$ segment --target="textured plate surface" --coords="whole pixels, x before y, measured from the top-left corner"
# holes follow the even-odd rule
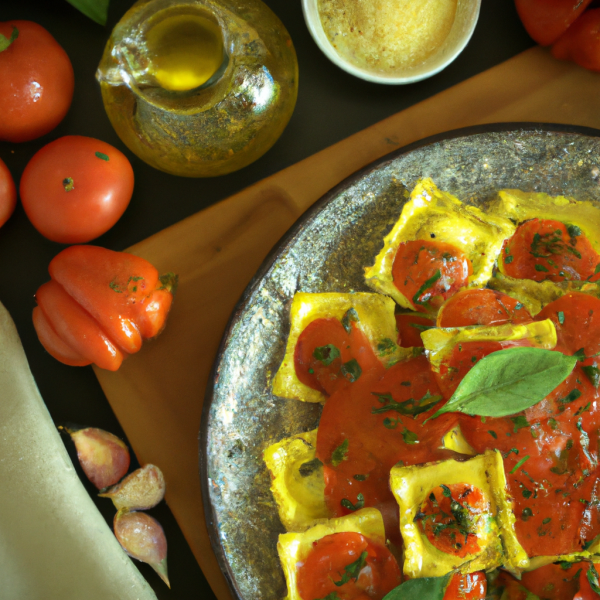
[[[316,427],[322,406],[277,398],[271,394],[271,381],[284,355],[290,301],[296,291],[315,292],[370,291],[363,282],[363,268],[373,262],[384,237],[398,217],[409,191],[420,177],[431,177],[438,186],[470,204],[483,205],[500,189],[507,188],[567,195],[600,202],[600,131],[556,125],[504,124],[481,126],[429,138],[391,154],[341,183],[305,213],[269,256],[249,286],[233,314],[220,349],[206,395],[200,437],[200,468],[209,533],[218,558],[235,597],[245,600],[275,600],[286,596],[285,583],[276,552],[277,536],[283,531],[269,488],[269,475],[261,459],[264,448],[282,438]]]

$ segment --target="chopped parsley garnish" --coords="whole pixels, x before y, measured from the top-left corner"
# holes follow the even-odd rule
[[[425,395],[419,400],[409,399],[405,401],[399,402],[394,401],[390,393],[386,394],[373,393],[384,406],[371,408],[371,414],[379,414],[391,411],[395,411],[402,415],[415,417],[429,410],[436,404],[442,400],[442,396],[438,395],[431,395],[428,390]]]
[[[358,559],[352,563],[344,567],[344,573],[339,581],[333,581],[334,584],[339,587],[347,583],[352,579],[357,580],[359,576],[360,572],[366,564],[366,560],[368,556],[368,551],[363,551]]]
[[[347,310],[342,319],[341,322],[343,326],[347,333],[351,333],[351,323],[354,322],[356,323],[359,322],[358,312],[352,307]]]
[[[108,162],[109,160],[109,159],[108,155],[105,154],[98,151],[96,153],[95,151],[95,156],[100,159]]]
[[[513,468],[513,469],[508,473],[513,474],[530,458],[529,455],[525,455]]]
[[[549,270],[544,266],[540,264],[535,264],[534,267],[535,270],[539,272],[549,272]]]
[[[349,499],[343,498],[340,503],[343,507],[349,510],[355,511],[360,509],[364,507],[364,502],[365,502],[363,494],[359,493],[357,496],[357,501],[354,505]]]
[[[530,424],[527,420],[525,416],[520,415],[516,417],[512,417],[509,419],[513,422],[514,426],[513,432],[516,433],[521,429],[530,426]]]
[[[436,282],[441,278],[441,272],[438,268],[435,273],[430,278],[425,281],[415,294],[412,299],[414,304],[424,305],[427,304],[431,297],[431,293],[425,295],[425,298],[422,300],[420,299],[423,294],[428,290],[433,287]]]
[[[377,347],[378,356],[383,357],[393,353],[397,349],[397,344],[392,340],[388,338],[385,338],[378,342]]]
[[[600,386],[600,370],[596,366],[590,365],[588,366],[582,366],[582,370],[596,389]]]
[[[600,595],[600,584],[598,571],[597,571],[593,562],[590,562],[587,573],[586,575],[591,588],[596,594]]]
[[[311,475],[321,468],[322,462],[317,458],[315,458],[303,464],[299,467],[299,473],[303,478]]]
[[[409,326],[414,328],[420,331],[426,331],[432,329],[433,329],[437,326],[433,325],[427,325],[416,323],[410,323]]]
[[[74,182],[72,178],[68,177],[63,179],[62,183],[64,188],[66,192],[69,192],[73,190],[75,186],[74,187]]]
[[[351,359],[351,360],[343,364],[341,368],[341,373],[345,378],[351,382],[358,380],[362,373],[362,369],[356,359]]]
[[[578,399],[581,395],[581,391],[575,387],[568,395],[558,400],[559,405],[559,412],[563,412],[566,408],[566,405]]]
[[[357,481],[364,481],[368,479],[369,475],[370,474],[356,474],[352,477]]]
[[[417,434],[409,430],[405,427],[402,433],[402,435],[404,442],[410,445],[413,445],[418,443],[418,438]]]
[[[559,324],[563,325],[565,321],[564,312],[562,311],[558,311],[557,314]]]
[[[318,347],[313,351],[313,357],[324,365],[327,366],[331,364],[334,360],[340,357],[340,352],[338,348],[331,344],[329,344],[324,346]]]
[[[497,439],[498,436],[497,436],[496,432],[492,430],[488,430],[488,433],[495,439]]]
[[[349,445],[349,440],[344,438],[344,441],[334,450],[332,455],[331,462],[332,466],[337,467],[342,461],[347,460],[347,456]]]

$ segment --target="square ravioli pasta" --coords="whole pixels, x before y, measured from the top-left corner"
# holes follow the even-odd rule
[[[475,207],[464,204],[449,193],[439,190],[430,179],[423,179],[417,183],[403,209],[399,219],[384,240],[384,246],[376,258],[373,266],[365,269],[365,279],[368,286],[377,291],[389,295],[402,307],[423,312],[436,312],[437,306],[431,303],[432,295],[440,295],[439,303],[463,287],[483,288],[492,276],[494,264],[505,240],[514,233],[515,227],[510,220],[498,215],[490,215]]]
[[[329,326],[335,326],[334,336],[344,342],[349,342],[351,336],[357,332],[365,338],[367,344],[380,362],[387,367],[412,354],[410,349],[400,348],[397,344],[398,335],[394,313],[395,305],[391,299],[379,294],[367,293],[309,293],[299,292],[294,295],[290,311],[290,319],[291,325],[283,361],[274,378],[272,390],[276,396],[310,402],[323,402],[326,396],[321,390],[312,387],[300,379],[296,370],[296,359],[297,347],[305,331],[317,321],[329,321]],[[338,357],[343,358],[347,343],[330,344],[328,338],[323,350],[336,352]],[[332,362],[334,355],[320,357],[323,364],[328,365]]]
[[[391,471],[390,484],[400,508],[400,530],[403,538],[405,555],[404,572],[409,578],[438,577],[455,570],[466,573],[502,567],[517,574],[529,564],[527,555],[517,540],[514,528],[515,519],[510,498],[507,493],[502,456],[498,451],[488,451],[465,461],[449,460],[413,466],[396,466]]]

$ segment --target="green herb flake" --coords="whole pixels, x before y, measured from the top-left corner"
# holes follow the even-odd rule
[[[343,364],[341,368],[341,373],[348,381],[353,382],[357,381],[362,374],[362,370],[357,360],[352,358],[351,360]]]
[[[69,3],[85,15],[100,25],[106,25],[107,21],[109,0],[68,0]]]
[[[514,424],[513,433],[517,433],[520,429],[525,428],[530,426],[530,424],[526,418],[525,416],[520,415],[516,417],[511,417],[510,419],[513,423]]]
[[[553,418],[549,418],[548,421],[548,423],[552,430],[556,430],[558,426],[558,422]]]
[[[354,505],[349,499],[343,498],[340,503],[343,507],[349,510],[354,511],[358,510],[364,507],[365,500],[363,494],[359,493],[357,496],[357,501]]]
[[[313,357],[324,365],[326,366],[330,365],[333,361],[341,356],[339,349],[335,345],[329,344],[324,346],[318,347],[313,351]]]
[[[591,365],[587,366],[582,366],[582,370],[592,384],[597,390],[600,385],[600,370],[596,366]]]
[[[431,395],[428,390],[425,395],[419,400],[409,399],[405,401],[397,402],[393,400],[391,394],[383,394],[373,393],[384,406],[378,407],[372,407],[371,414],[379,414],[391,411],[395,411],[402,415],[415,417],[429,410],[443,399],[441,395]]]
[[[96,157],[107,162],[109,161],[109,156],[105,154],[98,151],[94,153]]]
[[[514,257],[511,255],[506,255],[504,258],[504,264],[509,264],[513,262]]]
[[[339,581],[333,581],[334,584],[339,587],[347,583],[352,579],[357,580],[359,576],[360,572],[365,566],[368,555],[368,551],[363,551],[357,560],[350,564],[344,567],[344,573]]]
[[[533,516],[533,512],[532,512],[531,508],[527,507],[525,508],[524,508],[521,514],[521,518],[523,521],[527,521],[529,518]]]
[[[402,435],[403,439],[406,444],[413,445],[418,443],[418,438],[417,434],[409,430],[405,427],[402,433]]]
[[[495,439],[497,439],[498,436],[497,436],[496,432],[492,430],[488,430],[488,433]]]
[[[364,481],[368,479],[369,475],[370,474],[356,474],[352,477],[357,481]]]
[[[341,462],[347,460],[347,456],[349,445],[349,439],[345,439],[334,451],[331,459],[331,463],[333,467],[337,467]]]
[[[379,357],[387,356],[395,352],[398,347],[394,341],[389,338],[385,338],[377,343],[377,352]]]
[[[470,415],[501,417],[516,414],[538,403],[557,387],[572,372],[577,359],[558,352],[532,347],[518,347],[502,350],[492,353],[479,360],[465,376],[448,402],[430,418],[434,418],[448,412],[460,412]]]
[[[542,523],[545,524],[549,524],[552,519],[549,517],[547,517],[543,519]]]
[[[558,320],[560,325],[564,325],[565,320],[564,313],[563,311],[558,311],[557,314]]]
[[[574,238],[580,236],[582,233],[581,229],[577,226],[572,224],[566,224],[566,228],[569,235],[569,237]]]
[[[357,311],[352,307],[348,309],[342,318],[341,322],[346,332],[350,333],[352,328],[351,323],[359,323],[359,317]]]
[[[316,472],[321,468],[323,464],[318,458],[315,458],[303,464],[299,467],[299,472],[300,476],[304,478],[309,476]]]
[[[535,270],[539,272],[549,272],[549,270],[544,266],[540,264],[535,264],[534,267]]]
[[[117,293],[123,293],[123,291],[117,283],[114,280],[109,283],[110,290],[111,289]]]
[[[62,183],[65,190],[67,192],[73,191],[74,187],[74,182],[72,178],[68,177],[63,179]]]
[[[520,310],[524,308],[524,306],[521,302],[517,302],[517,303],[514,308],[516,310]]]
[[[592,590],[598,595],[600,595],[600,578],[598,573],[593,562],[590,562],[586,576]]]
[[[412,299],[414,304],[425,305],[428,303],[431,297],[431,293],[425,295],[425,298],[422,300],[420,299],[423,294],[428,290],[433,287],[436,282],[441,278],[441,272],[438,268],[435,273],[430,278],[425,281],[415,294]]]
[[[513,468],[513,469],[508,473],[513,474],[530,458],[529,455],[525,455]]]
[[[9,38],[1,34],[0,35],[0,52],[5,50],[18,38],[19,34],[19,30],[13,24],[11,34]]]
[[[420,331],[425,331],[436,328],[436,326],[434,325],[427,325],[416,323],[410,323],[409,326],[414,328]]]

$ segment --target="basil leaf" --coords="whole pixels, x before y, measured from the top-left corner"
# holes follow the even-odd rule
[[[434,418],[447,412],[460,412],[470,415],[500,417],[515,414],[534,405],[543,399],[563,381],[572,371],[577,361],[576,357],[565,355],[559,352],[529,347],[518,347],[493,352],[476,363],[463,379],[449,401],[430,418]]]
[[[366,564],[366,560],[368,556],[368,551],[364,551],[357,560],[350,564],[344,567],[345,572],[342,577],[339,581],[333,581],[334,585],[339,587],[347,583],[352,579],[357,580],[360,574],[360,572]]]
[[[440,577],[433,577],[417,578],[405,581],[400,585],[395,588],[384,597],[383,600],[443,600],[444,594],[452,573]]]
[[[0,35],[0,52],[5,50],[18,38],[19,32],[17,28],[13,24],[11,34],[9,38],[1,34]]]
[[[67,0],[69,3],[85,15],[100,25],[106,25],[107,21],[109,0]]]

